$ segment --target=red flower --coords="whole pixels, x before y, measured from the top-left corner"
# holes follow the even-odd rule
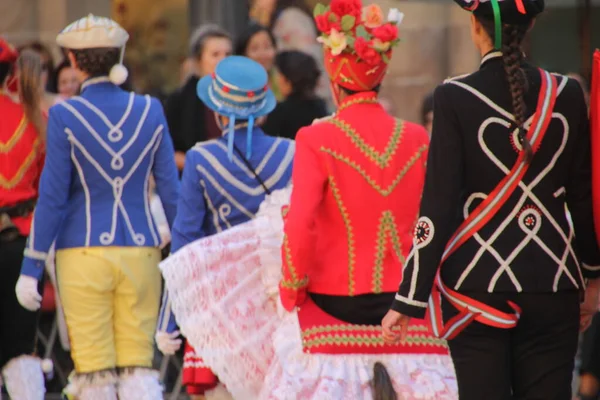
[[[398,38],[398,26],[391,24],[386,24],[376,28],[372,32],[373,36],[379,40],[384,43],[393,41]]]
[[[249,98],[253,98],[255,95],[256,94],[252,91],[251,91],[247,93],[247,95]]]
[[[224,93],[228,93],[230,92],[230,88],[226,86],[223,86],[223,89],[222,89]]]
[[[362,13],[362,0],[332,0],[330,4],[330,8],[331,12],[335,13],[340,19],[346,15],[354,16],[356,19],[356,23],[359,23]]]
[[[329,33],[331,29],[331,24],[329,21],[329,15],[332,13],[328,11],[327,13],[322,14],[315,17],[315,22],[318,29],[320,31],[324,33],[329,34]]]
[[[381,56],[378,51],[373,48],[373,42],[367,42],[364,38],[360,37],[356,39],[354,46],[355,51],[358,57],[366,63],[370,65],[376,65],[380,64],[382,60]]]
[[[318,30],[328,35],[334,27],[337,31],[341,31],[341,27],[340,18],[334,15],[331,11],[328,11],[323,14],[316,16],[315,20]],[[336,20],[332,22],[331,18],[335,18]]]

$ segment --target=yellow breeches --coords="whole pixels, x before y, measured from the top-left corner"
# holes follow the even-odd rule
[[[152,367],[154,335],[159,307],[161,287],[161,280],[158,265],[160,261],[160,251],[154,248],[116,247],[94,247],[92,248],[76,248],[59,250],[56,254],[57,278],[72,347],[71,353],[77,373],[86,373],[118,367]]]

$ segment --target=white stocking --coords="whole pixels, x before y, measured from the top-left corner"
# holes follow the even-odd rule
[[[20,356],[9,361],[2,370],[3,380],[9,395],[12,399],[27,400],[43,400],[45,393],[45,382],[40,359],[32,356]]]
[[[81,400],[117,400],[117,394],[116,387],[117,377],[115,372],[111,371],[101,371],[97,372],[84,374],[76,374],[70,378],[70,382],[64,392],[67,398]]]
[[[119,400],[163,400],[163,388],[159,381],[159,372],[146,368],[128,368],[121,373],[120,372],[118,388]]]

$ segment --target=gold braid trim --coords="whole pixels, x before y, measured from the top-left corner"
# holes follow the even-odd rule
[[[374,336],[345,334],[334,334],[330,335],[324,335],[309,339],[303,340],[303,348],[308,349],[315,347],[331,345],[337,346],[382,347],[387,345],[381,335]],[[408,335],[403,345],[408,346],[446,347],[446,343],[444,340],[430,336],[421,334],[416,334],[414,335]]]
[[[356,130],[351,125],[336,117],[323,122],[332,124],[344,132],[349,139],[357,146],[359,150],[378,166],[383,169],[388,166],[393,156],[396,152],[399,146],[404,129],[404,122],[401,120],[396,120],[393,132],[384,152],[382,153],[378,151],[372,146],[368,145]]]
[[[26,173],[33,164],[37,157],[39,152],[38,147],[40,143],[38,138],[34,143],[30,152],[22,162],[19,168],[12,178],[8,179],[8,178],[1,174],[0,175],[0,187],[10,190],[17,186],[22,180],[25,176]]]
[[[336,325],[325,325],[312,327],[302,331],[302,337],[305,338],[317,334],[336,332],[350,332],[356,334],[360,333],[367,334],[373,333],[374,334],[382,334],[382,327],[377,325],[364,325],[342,324],[338,324]],[[421,325],[409,325],[409,331],[424,332],[428,332],[427,326]],[[392,330],[400,330],[399,328],[395,328]]]
[[[353,231],[347,209],[344,205],[338,188],[333,176],[329,176],[329,182],[333,195],[342,217],[346,229],[348,245],[348,279],[349,285],[348,292],[349,296],[353,296],[355,288],[354,275],[355,256],[354,239]]]
[[[308,282],[308,277],[305,276],[303,279],[298,279],[297,272],[293,264],[291,252],[289,245],[289,240],[287,235],[288,234],[284,235],[283,244],[284,255],[286,267],[292,279],[287,281],[285,278],[285,274],[281,282],[281,286],[288,289],[292,289],[296,290],[307,286]]]
[[[359,104],[378,104],[379,102],[380,101],[376,98],[357,98],[344,103],[337,108],[337,113],[338,113],[347,108],[354,105]]]
[[[13,148],[19,141],[23,135],[27,128],[28,122],[25,116],[23,116],[20,121],[17,127],[9,139],[5,142],[0,142],[0,153],[6,153],[13,149]]]
[[[392,182],[387,188],[383,188],[359,165],[354,161],[347,157],[340,154],[329,148],[321,147],[320,150],[330,155],[334,158],[346,164],[355,170],[366,180],[369,185],[383,196],[386,197],[390,195],[413,165],[417,162],[423,153],[429,147],[426,145],[422,145],[412,157],[411,157],[403,168]]]
[[[405,260],[402,254],[402,248],[395,221],[392,212],[388,210],[383,212],[379,222],[374,269],[373,274],[373,284],[372,288],[374,293],[382,293],[383,271],[384,271],[383,264],[386,246],[386,240],[389,235],[395,254],[404,266]]]

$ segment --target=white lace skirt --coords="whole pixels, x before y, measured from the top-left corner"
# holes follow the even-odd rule
[[[303,353],[300,329],[296,312],[288,313],[282,308],[278,295],[278,286],[281,276],[280,248],[283,237],[283,224],[280,207],[289,203],[290,188],[274,193],[266,199],[254,220],[192,243],[183,248],[160,265],[171,299],[173,311],[181,330],[200,356],[226,386],[235,399],[321,400],[358,399],[370,399],[373,364],[377,361],[383,362],[393,379],[395,388],[403,399],[458,399],[453,366],[449,356],[436,354],[384,355],[341,355],[309,354]]]

